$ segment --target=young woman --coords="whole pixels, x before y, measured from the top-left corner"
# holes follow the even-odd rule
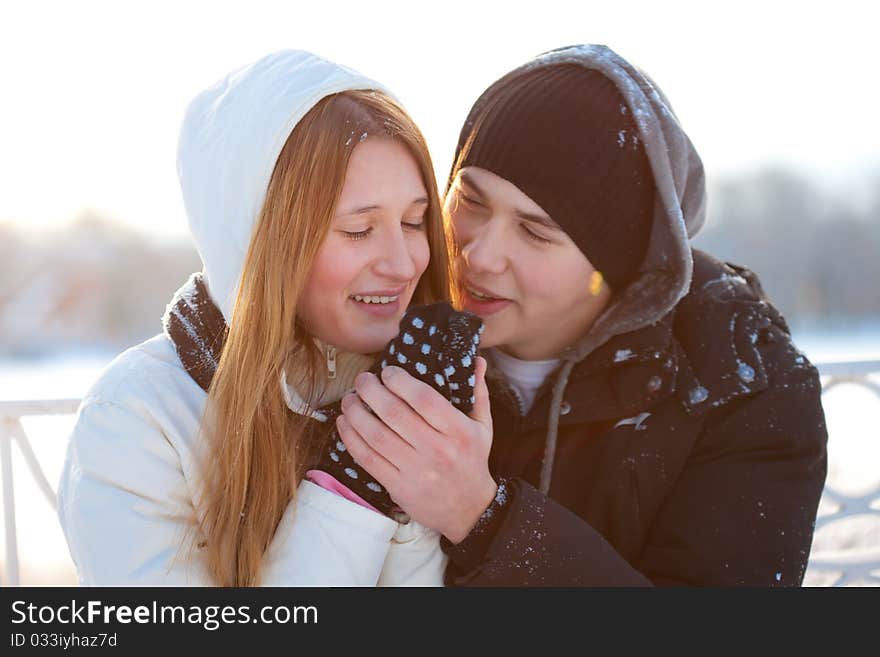
[[[453,585],[800,585],[807,563],[816,512],[826,473],[826,432],[817,371],[793,345],[785,321],[766,298],[754,273],[691,248],[689,242],[706,216],[702,163],[663,94],[645,74],[604,46],[576,46],[548,52],[496,81],[475,103],[461,133],[445,205],[458,249],[458,283],[465,308],[483,318],[491,407],[483,403],[467,418],[407,374],[388,368],[380,378],[362,374],[338,424],[344,443],[413,518],[441,532],[449,563],[445,580]],[[366,414],[362,400],[380,417]]]
[[[393,336],[408,305],[447,299],[449,262],[432,165],[424,139],[406,112],[374,81],[306,52],[288,51],[272,54],[230,75],[195,98],[188,109],[180,135],[178,170],[190,227],[204,265],[177,293],[165,313],[165,332],[121,354],[105,370],[81,403],[59,486],[59,516],[83,585],[310,585],[441,584],[445,558],[438,548],[438,533],[414,522],[403,525],[312,483],[306,476],[332,427],[317,409],[338,400]]]

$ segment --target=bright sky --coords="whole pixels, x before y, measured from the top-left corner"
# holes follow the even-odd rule
[[[426,133],[441,180],[448,169],[461,122],[478,94],[500,75],[543,50],[576,43],[604,43],[649,73],[665,92],[703,158],[711,178],[772,163],[792,166],[823,181],[841,183],[880,169],[880,130],[876,117],[880,101],[876,67],[880,61],[873,2],[841,0],[823,3],[742,0],[735,3],[626,0],[499,2],[343,2],[339,0],[299,2],[41,2],[4,2],[0,20],[0,217],[33,227],[62,223],[88,207],[156,234],[172,237],[188,234],[175,173],[176,138],[188,100],[226,73],[279,48],[303,48],[359,70],[392,88]]]

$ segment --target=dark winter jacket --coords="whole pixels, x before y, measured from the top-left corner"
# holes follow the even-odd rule
[[[803,579],[826,468],[826,432],[817,371],[793,345],[785,321],[765,297],[754,273],[692,249],[690,241],[704,223],[706,212],[705,179],[701,160],[663,93],[646,74],[605,46],[585,45],[553,50],[514,70],[489,87],[474,104],[461,132],[459,150],[498,96],[514,79],[539,67],[576,65],[601,72],[617,86],[635,123],[653,174],[656,197],[647,251],[634,280],[616,293],[605,311],[579,340],[563,351],[559,368],[549,376],[528,414],[522,418],[513,394],[498,374],[490,384],[494,434],[489,468],[509,481],[466,539],[456,546],[442,541],[450,560],[446,583],[460,585],[699,585],[798,585]]]
[[[489,467],[497,477],[508,477],[507,499],[496,514],[456,546],[442,542],[451,562],[446,572],[448,585],[734,585],[789,586],[801,584],[807,562],[818,503],[826,475],[826,432],[817,371],[793,345],[785,321],[764,296],[757,278],[749,271],[694,250],[694,274],[690,293],[667,316],[652,326],[614,338],[572,368],[561,409],[556,454],[548,495],[537,491],[547,430],[552,375],[524,418],[513,393],[496,377],[489,386],[495,433]]]

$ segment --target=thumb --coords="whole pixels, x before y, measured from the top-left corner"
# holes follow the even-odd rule
[[[485,377],[487,369],[487,360],[481,356],[477,356],[475,368],[475,383],[474,392],[475,402],[472,410],[469,416],[474,420],[488,427],[491,433],[492,421],[488,388],[486,384]]]

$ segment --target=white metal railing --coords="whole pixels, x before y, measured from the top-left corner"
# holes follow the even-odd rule
[[[830,586],[843,586],[854,583],[880,586],[880,543],[863,548],[811,551],[808,571],[837,574]],[[880,526],[880,483],[858,496],[848,495],[838,491],[827,482],[822,497],[836,507],[832,512],[820,515],[816,521],[816,532],[832,524],[859,516],[870,518]],[[855,384],[871,391],[880,403],[880,383],[869,378],[880,373],[880,360],[855,360],[820,363],[816,364],[822,378],[823,396],[841,384]]]
[[[0,470],[2,474],[6,548],[6,583],[13,586],[19,585],[19,570],[12,463],[12,443],[16,444],[32,476],[52,509],[56,510],[56,495],[32,449],[21,421],[24,417],[74,414],[79,406],[79,399],[32,401],[0,401]],[[880,585],[880,544],[863,550],[841,550],[812,552],[808,570],[838,574],[831,586],[842,586],[855,582]],[[841,520],[857,516],[871,516],[880,524],[880,485],[860,496],[844,495],[827,484],[822,496],[836,507],[834,511],[817,517],[816,530]],[[880,402],[880,384],[870,379],[869,375],[880,374],[880,360],[816,363],[823,381],[823,395],[841,383],[855,383],[873,392]]]
[[[79,404],[79,399],[63,399],[61,400],[15,401],[0,401],[0,472],[2,472],[4,526],[5,532],[6,582],[11,586],[19,586],[19,572],[13,472],[12,463],[12,442],[16,443],[34,480],[53,510],[57,509],[56,494],[46,477],[39,462],[32,449],[21,421],[25,417],[34,416],[67,415],[75,413]]]

